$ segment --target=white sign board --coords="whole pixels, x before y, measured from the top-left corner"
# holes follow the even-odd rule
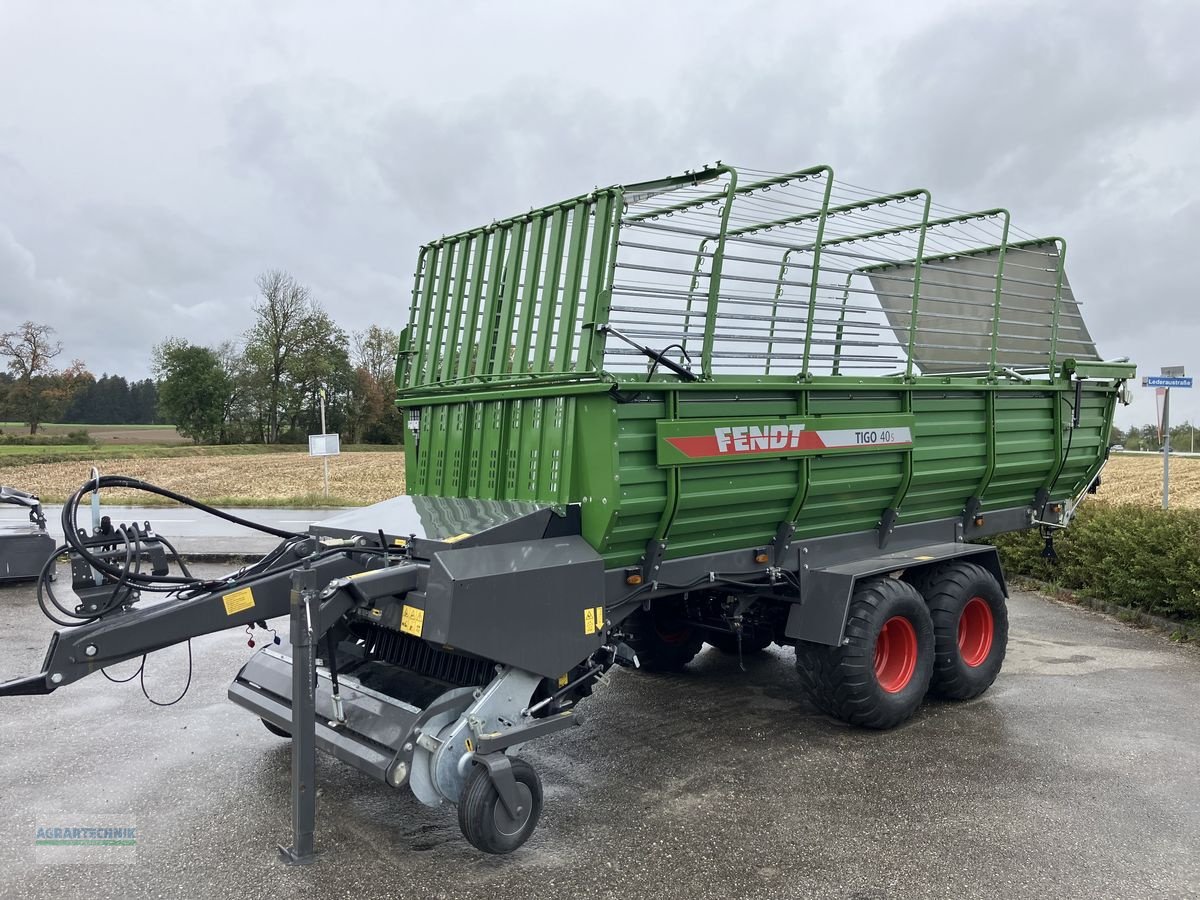
[[[308,436],[310,456],[317,457],[340,455],[340,434],[332,434],[317,434]]]

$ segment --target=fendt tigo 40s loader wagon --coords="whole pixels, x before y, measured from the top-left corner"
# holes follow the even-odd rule
[[[1016,529],[1064,527],[1103,466],[1115,405],[1135,367],[1099,358],[1064,273],[1065,241],[1018,232],[1004,208],[967,212],[938,206],[924,189],[881,195],[836,180],[827,166],[779,174],[718,165],[659,181],[610,187],[431,242],[421,249],[397,369],[397,402],[407,413],[407,495],[330,518],[303,535],[273,530],[282,543],[261,561],[216,581],[172,573],[173,549],[146,525],[83,531],[75,520],[83,496],[126,485],[187,499],[124,477],[94,477],[66,504],[63,515],[79,604],[67,605],[43,582],[59,624],[40,674],[0,686],[0,695],[48,693],[101,668],[206,633],[291,615],[290,647],[269,645],[246,662],[228,695],[293,744],[294,843],[289,858],[307,860],[313,852],[313,750],[319,748],[428,804],[457,803],[462,833],[481,851],[511,852],[535,830],[543,798],[537,773],[513,752],[522,744],[580,723],[575,707],[614,663],[656,671],[681,669],[708,643],[724,653],[752,654],[774,643],[791,646],[812,700],[830,716],[875,729],[907,720],[930,690],[956,700],[981,695],[1001,670],[1007,635],[1004,579],[995,549],[973,541]]]

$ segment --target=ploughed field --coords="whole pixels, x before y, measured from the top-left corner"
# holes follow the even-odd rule
[[[63,500],[85,480],[93,463],[104,473],[130,475],[206,501],[230,505],[366,505],[404,492],[404,456],[397,449],[349,452],[330,459],[329,500],[322,496],[322,461],[309,457],[300,447],[278,452],[267,448],[183,447],[176,449],[138,448],[123,459],[120,451],[87,454],[87,448],[46,448],[79,450],[78,459],[10,464],[0,454],[0,483],[36,493],[49,503]],[[1108,462],[1097,498],[1104,501],[1152,506],[1160,505],[1162,462],[1159,456],[1116,455]],[[1171,506],[1200,509],[1200,457],[1175,457],[1171,461]],[[120,493],[110,492],[112,500],[122,499]],[[141,494],[137,499],[140,504],[148,498]]]
[[[1161,455],[1126,455],[1117,453],[1113,455],[1102,475],[1102,482],[1096,498],[1116,503],[1128,503],[1144,506],[1161,506],[1163,464]],[[1170,504],[1172,508],[1187,509],[1200,509],[1200,457],[1172,455],[1170,462]]]
[[[88,479],[91,465],[97,464],[103,474],[119,474],[138,478],[206,502],[222,505],[273,506],[367,505],[404,492],[404,453],[384,451],[360,451],[329,458],[329,499],[323,497],[322,461],[301,452],[273,452],[238,455],[219,454],[157,457],[140,454],[131,458],[69,461],[0,466],[0,483],[35,493],[46,502],[62,501]],[[140,506],[157,499],[145,494],[105,489],[104,496],[109,503],[128,499]]]

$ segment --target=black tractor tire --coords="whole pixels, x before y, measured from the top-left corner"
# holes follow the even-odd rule
[[[650,672],[679,672],[702,650],[703,640],[700,631],[678,617],[671,603],[653,603],[650,610],[640,609],[628,618],[624,626],[629,635],[629,644],[637,656],[640,669]]]
[[[290,732],[263,718],[259,719],[267,730],[276,736],[290,740],[292,736]]]
[[[743,632],[740,654],[746,656],[761,654],[773,643],[772,636],[751,632]],[[709,633],[705,640],[710,645],[722,653],[735,656],[739,653],[737,637],[733,634],[721,634]]]
[[[889,729],[909,719],[925,697],[933,670],[934,634],[930,613],[920,593],[911,584],[887,577],[860,582],[850,603],[843,644],[833,647],[802,641],[797,644],[797,670],[818,709],[848,724],[875,729]]]
[[[514,819],[501,801],[487,768],[481,765],[474,766],[463,787],[458,806],[459,827],[465,838],[478,850],[493,854],[508,854],[519,848],[531,836],[537,825],[543,803],[543,794],[540,779],[533,767],[521,758],[514,757],[510,759],[513,776],[525,810],[523,816]]]
[[[999,673],[1005,657],[1008,634],[1008,619],[1004,591],[994,575],[981,565],[965,561],[955,561],[919,572],[912,579],[913,585],[922,593],[930,610],[935,635],[935,661],[930,691],[951,700],[967,700],[980,696],[990,687]]]

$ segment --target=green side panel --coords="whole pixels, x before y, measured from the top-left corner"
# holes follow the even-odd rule
[[[666,536],[668,559],[768,545],[799,500],[795,538],[799,540],[874,529],[899,495],[901,524],[961,516],[968,500],[984,482],[983,511],[1030,506],[1042,487],[1051,486],[1052,500],[1081,492],[1103,459],[1116,398],[1116,385],[1090,382],[1081,397],[1079,426],[1056,443],[1055,428],[1071,420],[1074,392],[1066,380],[1044,385],[998,385],[982,381],[938,384],[858,380],[846,389],[796,384],[734,386],[727,383],[644,387],[631,402],[618,402],[611,392],[564,394],[549,386],[533,393],[496,391],[456,402],[422,405],[419,444],[406,446],[410,493],[581,504],[584,536],[612,567],[638,565],[656,534]],[[845,428],[848,422],[897,421],[911,404],[912,446],[816,452],[803,457],[771,456],[660,463],[662,421],[677,422],[685,433],[696,422],[796,420]],[[988,429],[989,396],[994,397],[995,428]],[[989,467],[990,444],[995,440],[994,466]]]
[[[423,407],[418,447],[413,449],[411,439],[406,450],[409,474],[407,488],[410,493],[434,496],[532,500],[563,505],[571,500],[572,465],[568,461],[575,399],[561,396],[466,402]]]
[[[796,522],[796,539],[873,529],[878,526],[882,513],[892,502],[904,476],[906,451],[881,451],[863,454],[818,457],[811,460],[808,494]],[[875,414],[903,413],[904,409],[903,387],[887,391],[857,390],[811,392],[809,399],[809,415],[852,416],[868,419]]]
[[[982,498],[984,511],[1030,504],[1047,477],[1051,475],[1059,461],[1055,448],[1054,433],[1055,429],[1054,406],[1059,392],[1001,391],[996,395],[996,464],[992,479]]]
[[[1102,392],[1085,390],[1082,394],[1080,424],[1070,437],[1069,452],[1065,452],[1065,462],[1056,482],[1052,494],[1054,499],[1072,496],[1085,489],[1096,466],[1097,460],[1103,458],[1106,454],[1113,410],[1113,405]],[[1073,392],[1066,392],[1063,398],[1073,401]],[[1071,414],[1068,407],[1064,412],[1064,420],[1068,421]]]
[[[599,470],[593,477],[595,488],[585,494],[593,505],[599,499],[600,509],[592,511],[596,522],[605,521],[606,534],[597,547],[610,566],[636,564],[641,558],[658,525],[667,501],[668,470],[656,464],[656,428],[658,420],[666,414],[666,394],[653,394],[638,402],[618,404],[608,394],[580,399],[580,408],[600,409],[593,432],[580,431],[580,456]],[[609,422],[609,449],[600,447],[601,434],[599,422]]]
[[[915,422],[913,461],[913,475],[906,498],[902,501],[900,522],[906,522],[961,515],[966,501],[975,491],[987,467],[986,391],[938,394],[914,390],[913,407]]]

